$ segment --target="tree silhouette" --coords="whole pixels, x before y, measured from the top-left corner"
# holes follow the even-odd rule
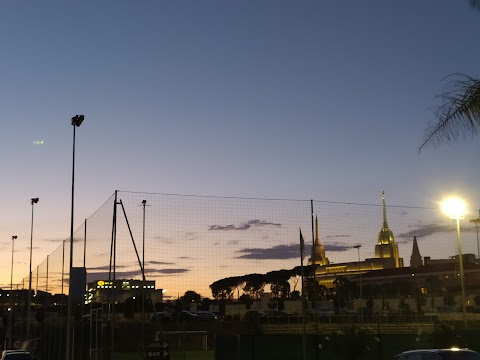
[[[261,274],[250,274],[245,276],[245,284],[243,289],[245,293],[249,294],[253,299],[258,299],[263,291],[264,287],[266,283],[266,279],[265,275]]]
[[[192,290],[187,290],[184,295],[180,297],[182,304],[199,303],[200,303],[201,299],[201,295]]]
[[[446,78],[451,79],[444,88],[439,97],[441,101],[441,105],[437,107],[435,112],[436,122],[429,124],[425,130],[424,139],[419,149],[419,152],[428,145],[438,145],[439,143],[448,142],[455,140],[459,137],[473,136],[477,135],[480,129],[480,79],[471,77],[464,74],[454,74]],[[475,9],[480,11],[480,0],[469,0],[470,6]]]

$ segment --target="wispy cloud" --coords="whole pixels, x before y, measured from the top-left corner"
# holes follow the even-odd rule
[[[160,235],[161,236],[157,236],[153,239],[160,241],[161,243],[168,244],[173,244],[174,242],[171,238]]]
[[[105,266],[89,267],[87,271],[97,271],[106,270],[110,270],[110,266],[108,265],[103,265]],[[116,265],[115,268],[123,268],[128,267],[125,265]]]
[[[398,234],[396,237],[402,239],[412,239],[415,235],[418,239],[439,233],[446,233],[450,232],[455,231],[454,227],[450,225],[441,225],[432,223],[423,225],[421,224],[415,225],[415,227],[410,231]]]
[[[351,235],[343,234],[345,235],[338,234],[340,235],[328,235],[324,237],[327,239],[343,238],[347,238],[351,237]]]
[[[37,250],[42,248],[40,247],[38,247],[34,246],[33,245],[32,250]],[[30,249],[30,247],[27,247],[24,249],[29,251]]]
[[[167,275],[180,274],[185,273],[191,271],[188,269],[177,268],[171,269],[150,269],[146,268],[145,273],[148,280],[156,275]],[[130,279],[136,277],[141,279],[141,274],[140,270],[134,270],[132,271],[116,271],[115,275],[116,279]],[[87,275],[87,281],[90,282],[97,280],[104,280],[108,278],[108,272],[88,272]]]
[[[161,274],[178,274],[185,273],[191,271],[188,269],[160,269],[162,270],[157,270],[156,273]]]
[[[325,251],[334,252],[338,252],[351,251],[353,247],[355,244],[340,242],[332,242],[334,243],[329,243],[324,245],[325,247]]]
[[[299,248],[299,244],[293,244],[289,245],[278,245],[273,247],[267,248],[246,248],[236,251],[242,254],[234,258],[243,259],[287,259],[298,258],[300,257]]]
[[[214,230],[219,230],[228,231],[235,230],[233,231],[242,230],[246,230],[250,229],[254,227],[262,227],[266,226],[273,227],[281,227],[281,224],[277,223],[269,222],[263,220],[253,219],[255,220],[250,220],[237,226],[232,224],[228,225],[211,225],[209,226],[209,230],[213,231]]]
[[[148,261],[148,264],[155,265],[171,265],[175,263],[171,262],[166,262],[151,260],[153,261]]]
[[[134,277],[136,277],[141,278],[141,274],[140,270],[135,270],[133,271],[116,271],[115,274],[115,278],[118,279],[130,279]],[[108,279],[109,274],[107,273],[109,272],[87,272],[87,281],[90,282],[98,280],[104,280]],[[146,274],[151,273],[156,271],[152,269],[151,269],[146,269],[145,272]]]
[[[70,239],[60,238],[43,238],[45,239],[40,239],[43,241],[56,243],[60,243],[66,240],[68,241]],[[74,238],[74,241],[76,241],[78,240]]]

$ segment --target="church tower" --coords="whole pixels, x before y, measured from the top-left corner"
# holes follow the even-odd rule
[[[399,258],[398,245],[395,243],[393,233],[388,227],[386,210],[385,197],[384,191],[382,191],[383,222],[382,227],[378,235],[378,242],[375,248],[375,257],[385,259],[393,259],[393,264],[395,268],[403,267],[403,259]]]
[[[318,218],[316,216],[315,221],[315,239],[314,246],[312,249],[312,253],[311,258],[307,261],[310,266],[314,260],[317,265],[329,265],[329,261],[327,257],[326,259],[324,245],[321,244],[319,238]]]
[[[418,246],[416,236],[414,236],[412,253],[411,256],[410,263],[410,267],[413,268],[417,268],[423,265],[422,257],[421,257]]]

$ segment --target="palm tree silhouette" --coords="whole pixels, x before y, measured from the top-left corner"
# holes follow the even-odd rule
[[[441,143],[453,141],[461,137],[473,136],[477,135],[480,130],[480,79],[474,78],[464,74],[454,74],[449,76],[451,79],[444,88],[442,92],[439,96],[441,100],[441,104],[435,111],[436,122],[429,124],[425,130],[423,142],[419,148],[419,152],[424,148],[429,145],[437,146]],[[474,9],[480,11],[480,0],[469,0],[470,6]]]

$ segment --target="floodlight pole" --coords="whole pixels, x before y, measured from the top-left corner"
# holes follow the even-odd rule
[[[458,251],[459,261],[460,273],[461,287],[462,309],[464,325],[465,329],[467,326],[466,302],[465,292],[464,281],[464,273],[463,262],[462,247],[460,235],[460,219],[458,216],[456,220],[457,226],[457,235]]]
[[[31,220],[31,229],[30,250],[29,273],[29,283],[27,307],[27,318],[26,320],[27,324],[26,333],[26,337],[28,340],[30,333],[30,320],[31,304],[32,298],[31,300],[32,282],[32,260],[33,238],[33,231],[34,209],[34,204],[38,203],[39,199],[40,198],[31,198],[32,213]]]
[[[9,325],[8,323],[9,333],[9,348],[11,348],[12,342],[11,344],[12,336],[12,323],[14,306],[15,304],[13,300],[13,274],[14,254],[14,247],[15,239],[17,239],[17,236],[12,236],[12,250],[11,271],[10,292],[10,300]]]
[[[480,222],[480,208],[479,211],[479,217],[474,219],[471,219],[470,221],[471,223],[475,223],[476,231],[477,249],[477,260],[479,268],[480,266],[480,247],[479,238],[478,225]]]
[[[354,248],[358,250],[358,268],[360,284],[360,306],[361,304],[360,310],[361,318],[361,322],[363,325],[363,305],[362,286],[361,268],[360,265],[360,252],[361,244],[359,244],[354,246]]]
[[[79,127],[84,120],[84,115],[77,115],[71,118],[71,124],[73,127],[73,141],[72,164],[71,205],[70,244],[69,278],[69,292],[68,296],[67,319],[66,349],[66,360],[73,359],[73,352],[71,348],[71,340],[72,327],[71,320],[72,314],[73,300],[71,295],[72,283],[73,253],[73,240],[74,218],[74,191],[75,169],[75,131],[76,127]]]
[[[145,344],[145,276],[142,276],[142,331],[142,339],[144,346]],[[143,212],[143,223],[142,244],[142,274],[144,274],[145,270],[145,218],[146,200],[142,200]]]

